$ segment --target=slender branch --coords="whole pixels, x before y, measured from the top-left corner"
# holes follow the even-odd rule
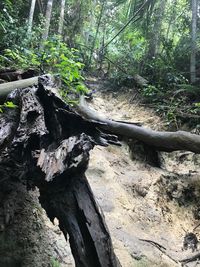
[[[99,30],[101,22],[101,21],[103,14],[105,4],[105,0],[104,0],[102,4],[101,10],[98,21],[97,26],[97,27],[94,40],[93,39],[93,44],[91,50],[90,56],[88,64],[88,66],[90,66],[92,58],[93,50],[94,52],[95,45]]]
[[[169,258],[176,263],[177,263],[179,262],[166,253],[166,248],[161,245],[158,243],[154,241],[150,240],[142,239],[138,239],[141,241],[149,243],[154,246],[158,249]]]
[[[124,30],[133,20],[140,12],[146,5],[147,4],[152,0],[146,0],[141,6],[128,21],[119,31],[113,38],[109,41],[108,42],[104,47],[104,49],[117,37],[120,33],[124,31]],[[138,20],[137,18],[136,22]]]
[[[193,261],[197,261],[195,260],[200,259],[200,253],[198,253],[190,257],[188,257],[182,260],[179,261],[182,263],[188,263]]]

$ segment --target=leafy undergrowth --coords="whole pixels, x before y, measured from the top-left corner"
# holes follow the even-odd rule
[[[77,96],[88,92],[87,88],[84,84],[84,78],[82,75],[84,64],[80,60],[79,55],[79,51],[73,48],[69,48],[61,39],[59,36],[48,37],[48,40],[43,43],[40,48],[36,47],[26,48],[17,47],[10,49],[5,49],[0,55],[0,69],[4,69],[8,70],[10,69],[19,70],[23,69],[25,70],[34,69],[35,73],[42,74],[49,73],[56,77],[60,86],[60,91],[61,95],[66,102],[71,104],[75,104]],[[72,97],[73,94],[75,97]]]
[[[191,130],[198,134],[200,129],[200,87],[197,85],[193,85],[189,84],[187,80],[182,77],[172,82],[168,83],[156,84],[158,85],[149,84],[148,86],[140,87],[139,88],[132,77],[121,76],[111,79],[108,83],[109,85],[114,92],[130,92],[130,102],[136,98],[143,105],[154,109],[158,115],[162,117],[165,122],[165,124],[169,129],[174,130],[182,129],[187,130]]]
[[[197,132],[199,130],[200,122],[200,100],[199,96],[200,90],[198,87],[192,85],[186,84],[180,84],[173,88],[174,89],[169,89],[163,92],[165,90],[160,90],[155,87],[150,85],[146,88],[141,89],[141,93],[144,98],[144,102],[154,108],[158,114],[165,118],[168,122],[169,127],[173,127],[173,128],[177,129],[181,128],[184,124],[188,124],[188,128],[196,128]]]

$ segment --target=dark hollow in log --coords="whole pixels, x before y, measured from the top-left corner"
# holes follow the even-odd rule
[[[49,76],[40,80],[38,86],[33,86],[22,90],[18,89],[13,91],[8,97],[8,100],[13,102],[18,108],[5,108],[4,112],[0,115],[0,184],[4,182],[14,181],[27,184],[28,188],[34,188],[36,185],[40,190],[40,201],[52,221],[56,216],[59,221],[60,227],[66,238],[68,233],[71,248],[75,261],[77,267],[119,267],[120,264],[114,253],[110,236],[103,217],[96,203],[93,195],[85,176],[85,172],[88,165],[89,157],[89,151],[96,145],[101,145],[105,146],[111,143],[119,144],[115,136],[105,134],[98,130],[100,123],[85,120],[80,115],[76,114],[60,99],[45,88],[49,86]]]

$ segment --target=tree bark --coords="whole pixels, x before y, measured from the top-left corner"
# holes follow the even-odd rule
[[[52,220],[57,217],[65,237],[69,234],[71,247],[77,267],[121,267],[114,253],[110,236],[103,217],[96,203],[93,195],[85,176],[85,172],[87,168],[89,159],[89,151],[96,145],[108,145],[108,143],[118,143],[114,136],[104,134],[97,129],[99,123],[93,122],[89,122],[74,112],[59,98],[58,98],[47,89],[51,84],[50,78],[45,76],[39,79],[38,86],[29,87],[22,90],[14,90],[8,97],[8,101],[12,101],[18,108],[4,108],[4,112],[0,114],[0,123],[1,127],[0,136],[0,184],[12,182],[27,184],[28,188],[38,187],[40,191],[40,201],[42,205],[46,210],[49,217]]]
[[[48,0],[46,11],[45,20],[45,24],[43,33],[42,40],[43,41],[47,40],[49,32],[50,24],[52,10],[53,0]]]
[[[155,21],[152,30],[149,34],[149,45],[147,58],[152,59],[157,55],[160,42],[160,37],[161,29],[163,18],[163,17],[165,10],[167,0],[160,0],[158,4],[159,5],[156,11],[155,12]]]
[[[192,22],[191,39],[191,48],[190,65],[190,79],[191,83],[194,83],[196,80],[196,37],[197,19],[197,9],[198,5],[197,4],[197,0],[192,0]]]
[[[65,0],[61,0],[61,10],[60,14],[59,23],[58,34],[61,35],[62,35],[63,27],[64,19],[65,5]]]
[[[38,77],[28,78],[30,79],[19,80],[7,83],[0,84],[0,102],[2,103],[10,92],[15,89],[18,88],[25,88],[29,86],[37,85],[38,83],[38,78],[40,77],[36,76]]]
[[[43,14],[44,12],[44,5],[43,0],[37,0],[38,5],[40,13]]]
[[[47,212],[48,216],[53,219],[54,217],[58,218],[60,228],[63,232],[67,240],[67,234],[69,234],[69,240],[75,262],[77,267],[109,267],[111,266],[116,267],[120,265],[113,252],[111,241],[107,227],[106,227],[104,219],[94,199],[92,192],[85,176],[81,174],[79,175],[73,175],[70,177],[64,177],[69,180],[67,187],[63,191],[63,185],[57,186],[56,189],[48,184],[41,191],[41,195],[40,202]],[[49,201],[51,195],[51,201],[49,204]]]
[[[32,0],[31,2],[31,6],[29,16],[28,25],[28,29],[27,33],[28,35],[31,34],[33,21],[34,12],[35,8],[36,0]]]
[[[101,9],[98,19],[96,30],[94,39],[92,45],[90,53],[90,55],[87,66],[89,68],[91,64],[92,60],[92,56],[94,52],[95,47],[97,38],[99,31],[100,26],[103,15],[105,3],[105,0],[103,0],[103,1],[101,5]]]

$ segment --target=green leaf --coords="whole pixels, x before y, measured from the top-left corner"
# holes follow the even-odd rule
[[[8,108],[15,108],[18,106],[13,103],[14,102],[9,101],[5,103],[4,106]]]

